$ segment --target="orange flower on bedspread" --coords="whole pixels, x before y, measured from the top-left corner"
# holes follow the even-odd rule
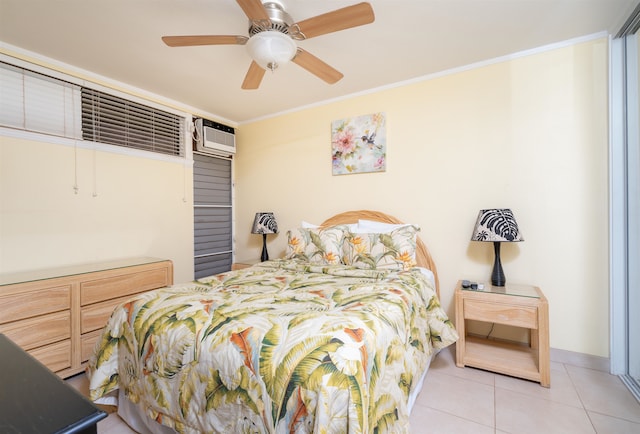
[[[349,242],[353,245],[353,249],[357,252],[356,253],[360,254],[364,253],[367,249],[366,243],[365,243],[363,238],[359,236],[354,236],[349,239]]]
[[[415,259],[411,256],[409,252],[405,251],[396,256],[396,259],[403,262],[404,266],[403,269],[407,270],[415,266],[416,264]]]
[[[292,251],[297,254],[301,253],[302,250],[301,245],[301,241],[297,236],[296,238],[295,236],[290,238],[288,243]]]
[[[325,261],[330,264],[334,264],[338,263],[339,259],[337,255],[335,253],[331,252],[326,252],[324,256]]]

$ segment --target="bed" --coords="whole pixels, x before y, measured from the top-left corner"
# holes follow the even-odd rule
[[[402,433],[409,432],[409,414],[434,353],[456,341],[457,335],[438,300],[438,279],[435,265],[415,225],[405,225],[393,217],[375,211],[352,211],[336,215],[319,225],[288,231],[287,257],[265,262],[246,268],[144,293],[117,307],[103,330],[87,367],[91,399],[101,404],[117,404],[120,416],[138,432],[221,433]]]

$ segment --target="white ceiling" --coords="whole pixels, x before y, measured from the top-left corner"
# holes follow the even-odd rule
[[[241,90],[241,84],[251,61],[243,46],[210,46],[169,48],[160,40],[162,35],[217,34],[246,35],[248,26],[246,16],[234,0],[0,0],[0,42],[25,50],[143,89],[235,123],[239,123],[345,96],[558,42],[604,32],[616,34],[639,0],[370,0],[376,17],[372,24],[300,41],[299,45],[343,73],[345,78],[330,86],[293,63],[272,72],[267,72],[258,90]],[[359,0],[282,0],[289,14],[297,21],[357,3]]]

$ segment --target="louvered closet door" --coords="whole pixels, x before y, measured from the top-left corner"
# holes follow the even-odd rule
[[[232,173],[231,160],[199,154],[194,154],[194,266],[196,279],[231,270],[232,260]]]

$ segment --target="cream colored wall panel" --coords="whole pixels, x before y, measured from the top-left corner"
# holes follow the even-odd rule
[[[192,169],[182,164],[108,152],[102,150],[76,149],[72,146],[0,136],[0,196],[2,200],[0,211],[0,261],[2,273],[44,268],[138,256],[166,257],[174,261],[176,280],[188,281],[193,279],[193,226]],[[77,179],[77,194],[74,188]]]

